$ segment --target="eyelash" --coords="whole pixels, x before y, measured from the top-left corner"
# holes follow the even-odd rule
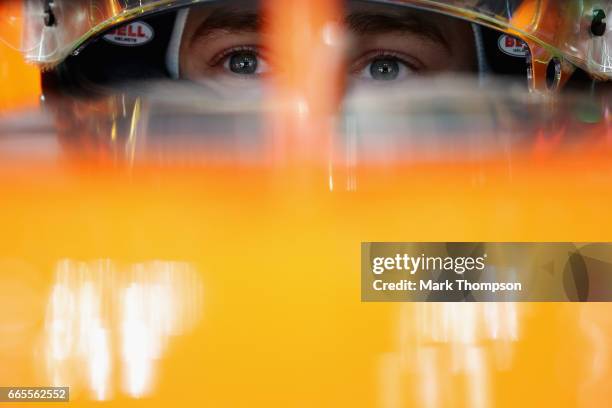
[[[396,59],[408,66],[412,71],[417,72],[423,69],[423,64],[418,60],[413,57],[394,51],[380,49],[371,51],[370,51],[361,56],[352,64],[351,73],[357,73],[364,69],[366,66],[374,60],[388,58]]]
[[[261,57],[261,47],[256,45],[242,45],[244,46],[239,46],[226,49],[217,54],[212,58],[208,64],[212,68],[216,68],[220,66],[225,60],[229,56],[234,53],[242,51],[247,51],[255,53],[259,57]]]

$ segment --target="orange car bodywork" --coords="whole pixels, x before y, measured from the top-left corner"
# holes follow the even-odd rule
[[[0,41],[0,111],[34,106],[37,102],[41,92],[40,85],[40,73],[38,68],[33,65],[25,63],[18,47],[20,41],[13,41],[20,38],[21,32],[21,3],[9,1],[0,4],[0,16],[11,16],[10,23],[6,22],[0,26],[0,39],[7,39]],[[4,22],[5,18],[0,20]]]
[[[534,150],[477,164],[394,165],[379,167],[358,163],[352,168],[329,161],[329,130],[317,115],[328,110],[329,88],[314,93],[310,88],[306,99],[317,106],[313,119],[296,112],[282,112],[278,123],[303,126],[292,135],[296,141],[313,132],[324,137],[307,145],[318,155],[303,157],[303,143],[279,143],[292,160],[258,166],[230,165],[172,166],[149,162],[119,166],[106,155],[102,163],[56,152],[46,161],[0,149],[0,386],[44,386],[62,380],[71,387],[71,406],[98,406],[96,399],[106,400],[109,406],[314,407],[486,406],[507,407],[601,407],[609,405],[612,383],[612,321],[609,304],[509,304],[490,315],[486,305],[453,305],[459,312],[458,328],[471,321],[473,332],[466,337],[451,331],[444,336],[433,334],[445,310],[443,305],[360,303],[360,243],[366,241],[612,241],[612,175],[610,119],[581,135],[588,141],[558,153],[554,138],[543,136]],[[0,116],[36,106],[41,93],[38,69],[24,63],[18,52],[0,43]],[[151,318],[145,312],[156,303],[146,299],[146,290],[174,289],[179,263],[191,265],[190,285],[179,279],[174,303]],[[134,367],[150,388],[144,393],[135,392],[129,371]],[[132,316],[125,299],[136,292],[146,300]],[[161,336],[155,352],[142,357],[154,335]],[[74,332],[97,352],[85,353],[75,341]],[[285,86],[299,94],[306,84],[296,81]],[[129,343],[132,328],[141,326],[147,335],[134,331],[138,344]],[[499,335],[486,334],[501,321],[505,327]],[[196,301],[187,302],[193,288],[200,287]]]

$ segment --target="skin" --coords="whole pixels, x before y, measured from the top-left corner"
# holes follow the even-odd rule
[[[473,32],[470,24],[461,20],[432,13],[417,11],[408,8],[356,3],[346,12],[345,23],[351,39],[348,53],[347,74],[352,82],[366,81],[383,83],[394,83],[412,78],[416,75],[428,75],[443,72],[472,72],[477,69]],[[260,20],[257,10],[248,5],[231,7],[198,7],[191,10],[184,31],[180,53],[181,77],[192,80],[215,79],[222,77],[253,80],[270,73],[264,46],[266,42],[260,26],[266,24]],[[239,58],[246,55],[257,62],[257,71],[248,74],[232,72],[231,64],[237,54]],[[390,68],[393,74],[386,74],[384,81],[375,75]]]

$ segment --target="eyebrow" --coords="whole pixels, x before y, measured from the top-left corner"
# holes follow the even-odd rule
[[[257,32],[261,29],[262,23],[262,17],[257,11],[238,11],[226,9],[216,9],[199,25],[192,38],[196,39],[210,36],[214,31],[231,32]]]
[[[359,35],[370,35],[392,33],[407,33],[419,36],[423,38],[443,45],[447,50],[451,51],[450,45],[437,24],[414,12],[408,12],[400,14],[388,14],[372,12],[355,12],[348,15],[346,19],[347,28],[351,31]]]
[[[353,32],[359,35],[371,35],[391,33],[410,33],[443,45],[448,51],[452,50],[449,43],[437,25],[416,13],[410,11],[399,14],[388,14],[371,11],[352,12],[345,19],[345,23],[349,31]],[[200,25],[194,34],[193,39],[205,38],[217,31],[229,33],[259,32],[265,22],[258,11],[245,11],[220,8],[214,10]]]

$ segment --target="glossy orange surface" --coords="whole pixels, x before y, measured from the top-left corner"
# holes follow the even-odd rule
[[[20,39],[22,26],[21,3],[8,1],[0,4],[0,40],[0,111],[24,107],[30,107],[36,104],[40,95],[40,73],[37,67],[25,63],[20,52],[21,46]]]
[[[149,391],[136,399],[124,382],[131,355],[122,353],[121,323],[127,313],[123,308],[99,313],[102,324],[109,334],[107,357],[111,361],[104,398],[113,406],[151,405],[276,406],[424,406],[434,396],[445,406],[605,406],[610,382],[608,341],[612,335],[607,304],[510,304],[491,311],[486,304],[428,305],[364,304],[359,301],[359,244],[363,241],[389,240],[408,241],[452,240],[499,241],[609,241],[610,221],[606,215],[612,196],[604,186],[610,177],[609,165],[597,153],[588,162],[567,166],[567,160],[548,162],[545,167],[516,163],[511,177],[501,165],[475,170],[466,168],[408,168],[388,173],[385,179],[358,176],[357,191],[329,191],[326,170],[285,168],[277,170],[208,168],[187,171],[144,168],[95,170],[62,166],[62,160],[47,167],[2,170],[2,289],[1,384],[29,385],[53,383],[53,365],[63,369],[73,388],[73,406],[88,406],[96,396],[96,383],[86,379],[88,356],[74,357],[70,366],[63,359],[49,365],[52,288],[62,281],[73,295],[88,281],[108,300],[134,283],[146,287],[159,271],[150,264],[139,278],[129,273],[131,266],[152,261],[188,263],[196,275],[193,285],[202,285],[201,300],[173,309],[172,321],[183,321],[186,308],[194,320],[186,328],[166,337],[164,350],[147,366],[151,373]],[[112,282],[100,283],[94,260],[111,260],[116,265]],[[458,329],[438,328],[447,306],[456,311]],[[57,265],[64,259],[72,260],[61,275]],[[64,311],[57,316],[78,321],[78,315]],[[176,271],[165,287],[184,278]],[[492,327],[498,327],[498,335],[487,334]]]
[[[63,138],[56,122],[47,133],[18,134],[0,128],[0,386],[70,385],[72,407],[107,406],[316,407],[517,407],[608,407],[612,382],[612,322],[610,304],[377,304],[360,302],[360,243],[364,241],[612,241],[612,179],[610,113],[600,123],[581,131],[582,142],[558,149],[558,140],[543,133],[530,150],[510,152],[478,162],[407,163],[399,161],[383,165],[347,160],[324,139],[309,145],[317,155],[304,158],[302,148],[274,138],[264,152],[283,152],[290,160],[264,155],[258,163],[187,163],[148,156],[139,161],[118,160],[94,143],[86,145],[81,155]],[[34,103],[38,90],[37,76],[18,61],[14,52],[0,49],[3,87],[0,107],[15,108]],[[37,117],[31,110],[24,121]]]

